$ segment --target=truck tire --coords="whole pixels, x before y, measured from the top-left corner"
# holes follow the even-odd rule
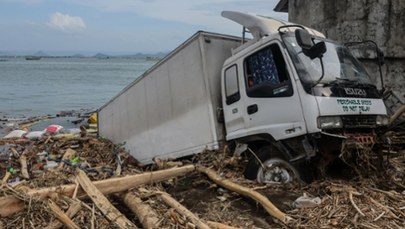
[[[277,150],[270,146],[264,146],[257,151],[256,156],[252,155],[250,158],[246,168],[244,174],[247,179],[256,180],[260,183],[288,183],[300,179],[300,175],[297,169],[287,161],[283,155]],[[258,158],[261,162],[261,163],[256,159]]]

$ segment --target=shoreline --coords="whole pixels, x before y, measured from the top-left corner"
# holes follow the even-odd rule
[[[35,131],[39,131],[44,129],[50,125],[59,125],[66,129],[80,128],[80,126],[87,124],[87,120],[92,114],[96,112],[95,110],[80,110],[78,111],[72,110],[70,111],[62,111],[56,114],[51,114],[35,116],[24,116],[20,117],[6,116],[6,115],[0,118],[0,138],[2,138],[12,131],[15,130]]]

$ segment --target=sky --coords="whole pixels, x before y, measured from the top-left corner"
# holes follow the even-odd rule
[[[221,11],[227,10],[258,14],[285,20],[289,17],[286,13],[279,13],[272,11],[279,0],[0,0],[0,53],[27,54],[40,51],[50,54],[88,54],[92,53],[119,54],[152,53],[171,51],[199,30],[236,35],[240,35],[242,30],[241,26],[221,16]]]

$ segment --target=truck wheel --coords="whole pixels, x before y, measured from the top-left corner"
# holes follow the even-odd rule
[[[253,155],[251,156],[245,171],[245,177],[252,180],[256,179],[260,183],[286,183],[291,182],[296,180],[300,177],[298,172],[296,168],[291,165],[288,161],[286,161],[282,154],[270,146],[265,146],[258,150],[256,154],[257,158]],[[261,162],[261,163],[256,159],[258,158]]]

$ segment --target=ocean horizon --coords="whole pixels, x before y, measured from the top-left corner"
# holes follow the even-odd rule
[[[99,108],[110,100],[124,88],[157,62],[156,58],[151,60],[132,58],[69,58],[42,58],[39,60],[27,60],[23,57],[15,58],[1,58],[0,65],[0,78],[2,83],[0,85],[0,116],[5,117],[28,117],[46,115],[56,115],[63,111],[94,110]]]

